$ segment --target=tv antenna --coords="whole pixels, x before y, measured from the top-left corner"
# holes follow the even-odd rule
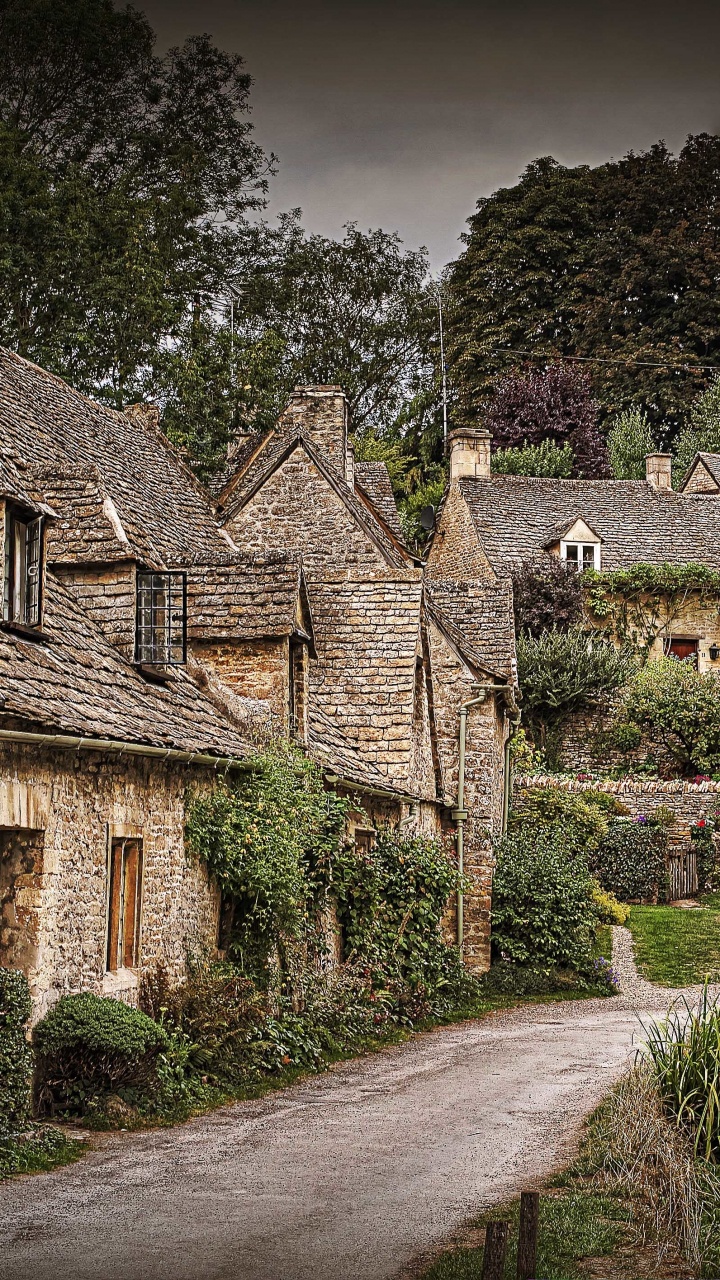
[[[445,358],[442,295],[440,285],[438,284],[437,294],[441,363],[442,391],[443,421],[443,438],[444,446],[447,447],[448,427],[447,400],[447,375]]]

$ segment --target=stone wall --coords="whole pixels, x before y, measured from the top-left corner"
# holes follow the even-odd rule
[[[53,571],[58,579],[75,597],[85,613],[97,624],[107,638],[130,662],[135,656],[136,602],[136,567],[134,563],[121,562],[110,566],[54,565]]]
[[[203,664],[210,664],[222,682],[241,697],[268,702],[276,727],[276,733],[287,735],[289,700],[289,647],[287,637],[233,642],[197,642],[191,647]]]
[[[106,974],[109,840],[119,836],[139,836],[144,843],[140,953],[142,969],[162,961],[174,981],[182,978],[189,953],[214,952],[217,942],[219,897],[204,868],[185,853],[185,789],[190,783],[202,788],[213,784],[209,772],[137,757],[123,758],[110,754],[63,751],[5,745],[0,753],[0,828],[31,841],[36,864],[15,887],[15,907],[3,906],[3,931],[0,937],[0,965],[18,954],[18,929],[11,938],[10,911],[19,910],[32,953],[27,968],[37,1017],[63,993],[85,990],[118,995],[133,1002],[136,997],[139,973],[127,970]]]
[[[453,484],[446,497],[438,526],[433,536],[432,550],[427,562],[426,573],[428,580],[441,579],[463,582],[474,580],[493,580],[496,576],[479,542],[470,512],[457,484]]]

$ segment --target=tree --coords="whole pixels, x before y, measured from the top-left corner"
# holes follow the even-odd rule
[[[691,406],[687,423],[677,439],[675,454],[675,466],[679,479],[683,476],[697,452],[720,453],[720,375],[714,378],[708,389],[695,400]]]
[[[576,569],[557,556],[545,555],[524,560],[513,569],[512,578],[515,626],[518,634],[523,633],[532,637],[537,637],[554,628],[564,633],[581,620],[583,609],[583,591],[581,578]]]
[[[107,0],[7,0],[0,9],[0,300],[0,340],[85,388],[119,405],[136,397],[159,352],[176,338],[191,312],[220,289],[232,263],[245,213],[263,204],[269,163],[251,137],[247,116],[250,82],[239,56],[218,51],[207,36],[193,38],[159,58],[153,53],[154,35],[142,15],[131,9],[116,11]]]
[[[483,414],[485,424],[492,435],[494,448],[502,450],[537,445],[549,440],[560,446],[569,445],[573,455],[573,475],[584,478],[601,478],[608,474],[607,450],[597,422],[599,408],[592,396],[589,380],[580,370],[554,365],[543,371],[509,375],[501,380]]]
[[[452,375],[464,416],[475,420],[482,412],[493,384],[520,358],[516,352],[528,352],[543,365],[563,354],[588,358],[594,388],[607,414],[635,405],[646,409],[653,426],[667,422],[672,430],[680,424],[693,397],[708,384],[708,373],[692,366],[720,364],[720,319],[716,305],[720,262],[720,137],[703,134],[691,137],[676,158],[660,143],[641,153],[596,167],[565,168],[548,156],[532,163],[516,184],[479,201],[466,238],[466,248],[449,273],[453,300],[450,325]]]
[[[492,470],[494,474],[522,475],[540,477],[566,479],[572,475],[574,463],[574,453],[569,443],[559,447],[553,440],[544,440],[538,445],[525,445],[521,448],[513,448],[497,450],[492,457]]]
[[[613,420],[608,435],[608,448],[610,464],[614,478],[622,480],[643,480],[646,476],[646,454],[657,451],[654,435],[646,413],[641,409],[633,407],[622,412]]]
[[[650,732],[662,742],[686,774],[720,772],[720,679],[712,672],[699,673],[692,663],[667,657],[647,664],[636,675],[628,691],[623,710],[626,722]]]

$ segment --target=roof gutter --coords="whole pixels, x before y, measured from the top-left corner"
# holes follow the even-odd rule
[[[249,770],[252,766],[249,761],[233,757],[226,757],[149,745],[83,737],[61,734],[47,734],[14,730],[0,729],[0,743],[5,742],[61,749],[97,751],[122,755],[131,755],[214,768]]]
[[[340,785],[356,792],[399,801],[410,801],[417,804],[419,798],[408,793],[369,786],[365,784],[361,784],[333,773],[324,773],[325,780],[332,785]]]

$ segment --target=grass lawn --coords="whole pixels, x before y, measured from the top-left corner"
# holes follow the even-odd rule
[[[637,967],[644,978],[659,985],[678,987],[702,983],[708,975],[713,980],[720,978],[720,902],[714,900],[704,909],[684,909],[666,906],[651,906],[633,907],[628,923],[634,942]]]

